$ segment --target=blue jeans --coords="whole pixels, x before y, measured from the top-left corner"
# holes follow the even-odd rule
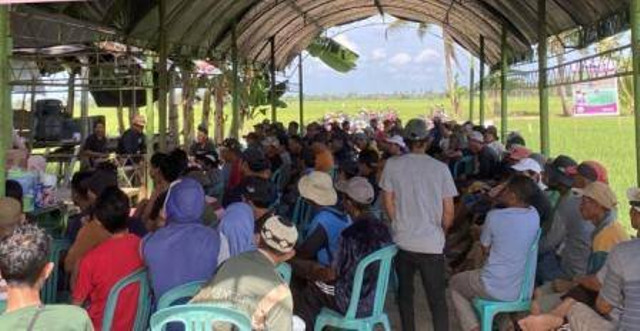
[[[550,281],[560,278],[564,279],[569,278],[567,274],[563,269],[560,263],[560,259],[556,254],[552,251],[550,252],[543,253],[538,256],[537,270],[536,273],[536,285],[538,286]]]

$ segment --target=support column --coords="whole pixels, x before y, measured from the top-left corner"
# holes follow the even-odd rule
[[[277,120],[276,107],[276,75],[275,52],[275,35],[270,40],[270,70],[271,86],[270,90],[271,112],[271,120],[274,124]]]
[[[168,79],[167,63],[168,53],[168,46],[166,26],[166,0],[159,0],[159,23],[160,27],[159,36],[159,51],[158,74],[159,88],[158,93],[159,135],[159,143],[161,151],[166,151],[167,147],[167,105]],[[151,86],[153,86],[153,79],[150,80]],[[150,102],[153,104],[153,97]]]
[[[469,92],[469,121],[473,121],[474,104],[474,100],[475,94],[474,96],[475,75],[475,58],[471,57],[470,79]]]
[[[9,76],[10,40],[9,13],[9,5],[0,5],[0,91],[4,91],[9,90]],[[0,196],[5,196],[6,167],[6,152],[9,146],[10,140],[10,136],[4,133],[0,135],[0,184]],[[0,122],[4,123],[8,120],[9,114],[12,110],[5,107],[11,101],[7,102],[7,93],[2,92],[0,95]]]
[[[542,154],[548,157],[550,156],[550,142],[549,119],[549,93],[547,85],[547,37],[548,39],[546,28],[546,0],[538,0],[538,38],[539,42],[538,47],[538,72],[539,74],[538,81],[540,115],[540,144]]]
[[[505,26],[502,27],[501,46],[501,141],[506,143],[506,139],[508,128],[508,102],[507,76],[508,70],[508,55],[507,34],[507,30]]]
[[[86,56],[81,59],[82,68],[81,69],[82,85],[80,105],[81,119],[81,124],[82,128],[81,132],[83,141],[88,137],[89,129],[88,117],[89,113],[89,60]]]
[[[232,93],[232,115],[231,136],[234,138],[238,138],[239,134],[239,125],[238,125],[240,118],[239,88],[240,88],[238,61],[237,46],[236,29],[235,24],[232,30],[232,45],[231,52],[233,84]]]
[[[145,180],[147,191],[147,198],[153,189],[153,183],[150,176],[151,157],[154,152],[153,149],[155,142],[155,115],[153,97],[154,88],[153,79],[154,58],[148,54],[146,61],[144,78],[144,82],[146,94],[146,113],[145,115],[147,122],[145,130],[147,149],[145,156],[146,163],[145,164]],[[165,145],[166,143],[166,134],[165,136]],[[159,143],[162,144],[162,138]],[[164,150],[161,145],[161,150]]]
[[[480,57],[479,80],[479,124],[484,126],[485,118],[485,93],[484,89],[485,85],[485,65],[486,61],[485,52],[485,41],[484,36],[480,36]]]
[[[299,117],[300,129],[300,133],[304,132],[304,86],[303,81],[304,83],[303,74],[303,62],[302,51],[299,55],[298,71],[299,85]]]
[[[631,0],[630,12],[632,28],[631,27],[632,34],[631,38],[633,55],[633,64],[634,72],[633,76],[634,90],[634,112],[635,134],[636,166],[637,185],[640,185],[640,0]]]

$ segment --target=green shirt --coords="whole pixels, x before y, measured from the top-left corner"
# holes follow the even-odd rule
[[[85,310],[79,307],[67,305],[45,305],[36,318],[32,330],[53,331],[93,331],[93,326]],[[0,330],[27,330],[39,308],[36,306],[31,306],[0,315]]]
[[[228,303],[245,312],[251,318],[254,329],[267,330],[290,331],[292,327],[292,318],[293,302],[291,292],[287,284],[276,270],[274,264],[266,255],[259,251],[251,251],[239,255],[228,260],[220,266],[213,280],[206,285],[193,299],[191,303],[204,303],[213,302]]]

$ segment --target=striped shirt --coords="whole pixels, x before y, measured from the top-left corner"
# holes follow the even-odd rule
[[[614,311],[620,311],[619,322],[619,330],[632,330],[637,329],[640,324],[640,253],[640,240],[634,240],[621,243],[610,252],[604,267],[604,282],[600,294],[602,298],[614,307]]]

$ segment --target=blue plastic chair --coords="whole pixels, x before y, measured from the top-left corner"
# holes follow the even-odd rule
[[[362,330],[373,330],[374,326],[381,323],[386,330],[391,330],[390,323],[387,315],[384,311],[384,307],[392,264],[392,260],[398,251],[396,245],[391,245],[370,254],[358,263],[353,283],[353,288],[349,305],[347,312],[344,316],[330,309],[324,307],[316,319],[315,327],[315,331],[321,331],[324,327],[329,326],[343,329]],[[375,298],[373,310],[370,316],[360,318],[356,317],[366,268],[379,260],[377,281],[375,291]]]
[[[278,272],[287,283],[290,284],[292,274],[292,270],[291,266],[287,263],[286,262],[282,262],[275,268]]]
[[[117,282],[110,290],[106,305],[102,322],[102,330],[111,330],[113,319],[116,318],[115,313],[117,304],[121,291],[125,288],[136,283],[139,283],[139,293],[137,309],[134,326],[134,330],[146,330],[151,310],[151,292],[147,272],[145,268],[141,268]]]
[[[495,301],[477,298],[473,302],[474,307],[481,319],[481,331],[491,331],[494,317],[499,313],[507,313],[525,311],[530,310],[531,304],[531,298],[533,293],[536,269],[539,241],[541,234],[541,228],[537,233],[536,238],[530,249],[525,266],[525,273],[519,297],[516,301],[509,302]]]
[[[176,302],[182,299],[190,299],[194,297],[200,290],[206,282],[204,281],[196,281],[188,283],[173,288],[162,295],[158,301],[156,309],[159,310],[173,306]]]
[[[162,331],[167,324],[175,322],[182,323],[185,331],[197,331],[214,330],[213,325],[214,322],[226,322],[234,325],[236,330],[243,331],[251,331],[251,321],[249,317],[246,313],[238,311],[226,305],[214,304],[189,304],[162,309],[153,314],[150,323],[152,331]]]
[[[306,230],[312,217],[312,206],[303,197],[299,197],[296,202],[291,219],[293,224],[295,224],[297,229],[299,233],[298,241],[301,242],[306,238]]]
[[[41,297],[44,303],[49,304],[53,304],[58,302],[58,284],[60,276],[60,261],[62,252],[70,250],[70,242],[65,239],[54,239],[52,242],[48,261],[54,263],[54,268],[50,276],[46,281],[40,292]]]

